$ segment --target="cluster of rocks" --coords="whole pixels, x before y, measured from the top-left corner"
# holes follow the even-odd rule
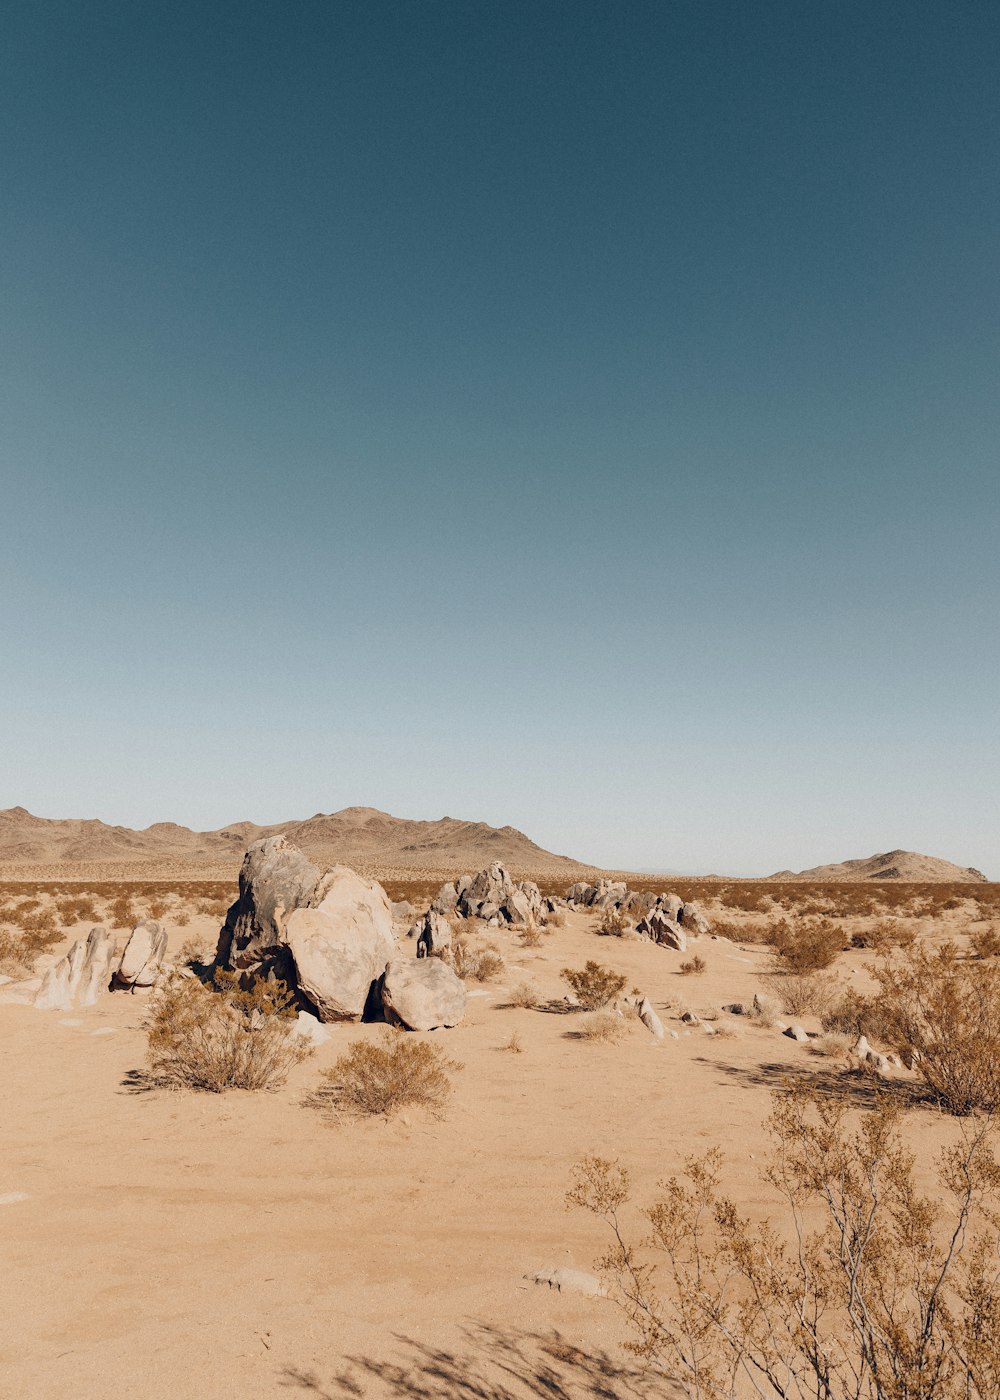
[[[248,848],[240,874],[239,897],[229,910],[216,947],[216,965],[251,980],[254,976],[282,980],[296,995],[302,1007],[323,1021],[354,1020],[381,1015],[412,1030],[427,1030],[458,1024],[465,1010],[465,988],[449,966],[439,958],[416,961],[401,955],[393,908],[381,885],[339,865],[323,872],[282,836],[264,838]]]
[[[168,968],[165,962],[167,935],[165,929],[155,920],[145,920],[133,929],[120,956],[114,936],[103,925],[92,928],[86,940],[77,940],[63,957],[53,962],[41,975],[5,986],[1,997],[5,1001],[30,1005],[42,1010],[67,1010],[94,1005],[100,993],[107,990],[146,988],[154,986]]]
[[[557,901],[543,899],[537,885],[530,881],[514,882],[505,867],[499,862],[495,862],[475,875],[464,875],[454,882],[442,885],[429,910],[439,915],[478,919],[490,926],[516,925],[523,926],[538,922],[556,907]]]
[[[693,902],[684,902],[675,894],[630,890],[625,882],[616,882],[602,878],[595,884],[576,882],[566,893],[566,903],[572,908],[587,908],[599,910],[616,910],[636,921],[634,931],[638,936],[682,952],[686,950],[688,937],[706,935],[711,932],[711,923]]]

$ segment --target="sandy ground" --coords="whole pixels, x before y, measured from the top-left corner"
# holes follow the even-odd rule
[[[752,999],[768,961],[766,950],[702,938],[693,947],[708,965],[698,978],[677,975],[682,955],[644,943],[597,937],[594,915],[576,914],[529,951],[506,930],[495,937],[509,963],[504,984],[474,988],[464,1025],[432,1037],[460,1062],[452,1102],[441,1120],[415,1109],[390,1120],[332,1120],[304,1102],[326,1067],[356,1038],[386,1034],[385,1027],[345,1025],[274,1094],[134,1093],[124,1081],[144,1061],[143,997],[107,994],[93,1009],[64,1014],[0,1005],[0,1124],[0,1395],[5,1400],[255,1400],[259,1397],[602,1397],[656,1393],[632,1373],[615,1304],[526,1283],[524,1274],[559,1264],[591,1269],[604,1244],[597,1221],[563,1205],[571,1168],[587,1151],[622,1158],[631,1168],[640,1201],[691,1155],[718,1143],[726,1153],[726,1184],[751,1212],[765,1211],[768,1197],[759,1184],[770,1092],[783,1078],[825,1063],[779,1033],[721,1015],[723,1002]],[[619,1045],[580,1040],[577,1015],[505,1007],[505,988],[526,978],[547,998],[563,998],[559,970],[591,958],[610,964],[646,993],[678,1038],[658,1041],[636,1023]],[[678,1020],[685,1008],[712,1015],[731,1033],[711,1036]],[[218,921],[199,916],[170,936],[176,948],[193,934],[214,935]],[[932,1144],[948,1131],[946,1122],[921,1110],[921,1141]],[[865,981],[866,952],[842,958],[842,976]],[[516,1030],[524,1053],[501,1049]]]

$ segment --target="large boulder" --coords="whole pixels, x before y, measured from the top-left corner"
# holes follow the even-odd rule
[[[439,958],[427,958],[420,961],[398,958],[392,960],[386,970],[382,990],[382,1005],[387,1020],[400,1023],[411,1030],[424,1031],[457,1025],[464,1015],[466,998],[465,986],[449,966]]]
[[[278,976],[289,977],[289,968],[282,952],[287,941],[285,935],[287,917],[294,910],[312,901],[321,872],[301,851],[280,835],[261,839],[248,847],[239,876],[239,896],[229,910],[219,937],[216,959],[217,965],[229,970],[274,971]]]
[[[335,866],[321,879],[314,892],[312,906],[303,905],[282,916],[284,942],[293,960],[295,981],[323,1021],[361,1020],[372,994],[397,946],[391,903],[381,886],[344,866]]]
[[[566,892],[567,904],[589,906],[592,902],[596,892],[594,886],[581,880],[572,885]]]
[[[709,934],[711,930],[711,924],[695,903],[686,902],[675,916],[678,923],[682,924],[688,934],[695,937]]]
[[[684,930],[661,909],[655,908],[640,921],[636,930],[640,937],[647,938],[656,943],[681,952],[686,950],[687,942]]]
[[[446,914],[454,911],[458,902],[458,894],[454,883],[445,883],[441,888],[430,907],[435,913]]]
[[[516,925],[528,925],[535,917],[529,897],[521,889],[515,889],[507,897],[500,911],[508,923]]]
[[[465,881],[460,881],[456,887],[458,912],[465,917],[478,917],[488,922],[500,922],[500,910],[508,897],[513,893],[515,886],[509,874],[500,862],[494,862],[491,866],[477,873],[464,888],[459,888]]]
[[[167,946],[167,932],[156,920],[145,920],[138,924],[131,933],[115,973],[115,981],[119,986],[132,989],[139,987],[152,987],[160,975]]]

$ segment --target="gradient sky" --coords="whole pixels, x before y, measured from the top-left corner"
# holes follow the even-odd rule
[[[0,27],[0,805],[123,823],[272,821],[361,803],[412,817],[460,816],[519,826],[547,847],[617,867],[762,873],[904,846],[1000,872],[1000,9],[994,0],[685,0],[258,3],[8,0]]]

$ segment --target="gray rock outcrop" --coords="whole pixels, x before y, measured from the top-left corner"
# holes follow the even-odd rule
[[[387,1020],[399,1023],[411,1030],[425,1031],[457,1025],[464,1016],[466,997],[464,984],[441,958],[426,958],[422,960],[395,958],[387,966],[382,987],[382,1005]]]
[[[160,976],[167,947],[167,932],[156,920],[145,920],[135,926],[127,942],[115,974],[115,985],[128,989],[152,987]]]
[[[453,932],[452,927],[447,918],[432,907],[410,930],[408,936],[416,936],[416,957],[423,958],[439,954],[451,948]]]
[[[239,878],[239,896],[229,910],[219,937],[216,958],[217,965],[228,970],[257,970],[290,980],[291,972],[285,952],[286,943],[285,928],[288,914],[311,900],[322,873],[304,854],[281,835],[261,839],[250,846],[245,855]]]
[[[281,916],[283,940],[293,962],[295,982],[315,1008],[321,1021],[360,1020],[373,995],[374,990],[397,946],[390,901],[380,885],[343,866],[336,866],[324,875],[310,895],[310,901]]]

